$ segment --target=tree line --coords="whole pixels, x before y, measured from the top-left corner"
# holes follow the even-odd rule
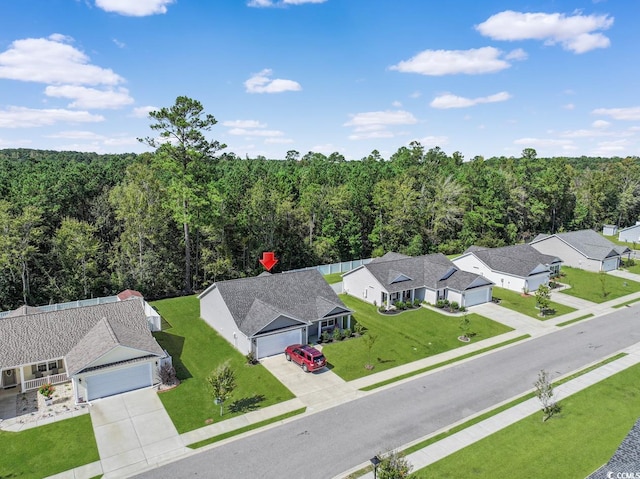
[[[538,158],[534,149],[526,148],[520,157],[474,158],[466,161],[458,151],[449,155],[438,147],[427,149],[415,141],[384,159],[377,150],[357,161],[348,161],[340,154],[289,151],[284,159],[240,158],[218,142],[207,138],[217,121],[196,100],[178,96],[174,105],[152,113],[150,126],[155,135],[140,140],[155,149],[154,153],[113,155],[21,149],[0,150],[0,310],[107,295],[128,288],[140,290],[147,297],[153,298],[193,292],[218,280],[254,275],[262,270],[258,261],[263,251],[274,251],[280,260],[274,271],[381,255],[390,250],[412,255],[435,252],[458,253],[473,244],[493,247],[531,240],[536,234],[600,227],[605,223],[628,226],[640,217],[640,158]]]

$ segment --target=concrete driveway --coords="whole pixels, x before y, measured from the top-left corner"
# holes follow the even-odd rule
[[[308,411],[320,410],[363,396],[363,392],[357,390],[326,367],[316,372],[305,373],[296,363],[286,361],[284,353],[259,360],[263,365],[285,386],[299,399],[306,405]]]
[[[122,477],[188,451],[184,446],[173,424],[154,389],[148,388],[97,400],[91,403],[90,412],[104,477]]]

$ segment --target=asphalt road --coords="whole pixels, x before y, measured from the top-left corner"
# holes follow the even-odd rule
[[[473,360],[362,398],[328,410],[302,417],[294,421],[203,452],[137,476],[141,478],[175,478],[198,477],[231,478],[266,478],[303,477],[307,479],[328,479],[366,461],[375,454],[403,445],[500,402],[531,389],[540,369],[546,369],[554,377],[567,373],[640,341],[640,308],[623,308],[609,315],[596,318]]]

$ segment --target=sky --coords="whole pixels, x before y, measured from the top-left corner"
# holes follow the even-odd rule
[[[384,159],[416,140],[427,149],[438,146],[449,155],[459,151],[465,158],[503,156],[520,157],[523,149],[534,148],[539,156],[640,156],[640,28],[640,3],[636,0],[446,0],[3,0],[0,4],[0,148],[27,148],[117,153],[151,151],[136,139],[153,135],[148,112],[173,105],[179,95],[196,99],[218,122],[206,135],[227,145],[225,151],[243,157],[284,158],[288,151],[342,154],[345,158],[359,160],[377,149]]]

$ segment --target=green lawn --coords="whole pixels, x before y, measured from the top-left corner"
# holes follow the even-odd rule
[[[636,365],[561,401],[562,413],[543,424],[541,412],[534,414],[430,466],[414,473],[411,478],[481,478],[518,477],[582,479],[607,462],[637,419],[640,408],[640,394],[637,385],[640,380],[640,365]]]
[[[493,287],[493,296],[501,300],[500,305],[507,308],[540,320],[545,320],[575,311],[575,309],[555,302],[550,302],[549,307],[544,317],[539,317],[539,311],[536,307],[536,301],[535,294],[532,293],[524,297],[519,293],[506,289],[498,287]]]
[[[158,301],[153,303],[163,318],[172,326],[168,329],[154,334],[161,346],[166,349],[172,357],[178,376],[182,381],[179,387],[159,395],[179,433],[183,433],[206,425],[212,420],[216,422],[234,417],[256,408],[265,407],[295,397],[261,365],[247,365],[245,357],[236,350],[203,321],[199,316],[199,302],[196,296],[189,296]],[[231,399],[225,405],[225,414],[220,418],[219,407],[215,405],[206,379],[216,367],[227,360],[235,371],[237,386]]]
[[[629,267],[625,267],[624,269],[632,273],[640,275],[640,261],[636,260],[634,265]]]
[[[459,328],[459,318],[447,316],[424,308],[420,308],[393,315],[380,315],[374,306],[345,294],[340,297],[347,307],[355,311],[353,318],[367,329],[368,333],[378,337],[371,351],[371,363],[375,366],[373,370],[368,370],[363,367],[369,362],[364,337],[326,344],[323,350],[334,372],[346,380],[351,380],[407,363],[462,346],[466,344],[457,339],[461,332]],[[468,314],[471,324],[471,331],[476,333],[472,340],[474,342],[511,331],[508,327],[476,314]]]
[[[562,272],[565,276],[558,279],[560,282],[571,286],[571,288],[563,290],[562,293],[570,295],[597,303],[600,303],[640,291],[640,283],[613,276],[609,274],[590,272],[574,268],[566,267],[562,267]],[[603,280],[604,282],[605,295],[603,295]]]
[[[324,278],[328,284],[333,284],[337,283],[342,282],[342,274],[345,274],[343,273],[333,273],[325,275],[324,274]]]
[[[88,414],[15,433],[0,431],[0,478],[40,478],[55,474],[99,460],[99,456],[89,413]]]

